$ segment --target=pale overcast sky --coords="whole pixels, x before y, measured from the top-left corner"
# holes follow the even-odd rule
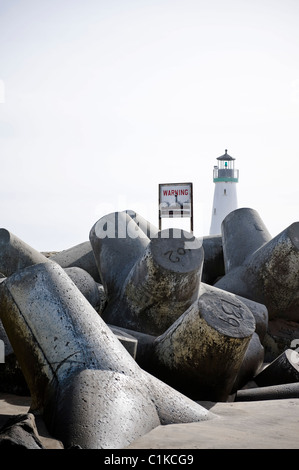
[[[214,189],[212,174],[216,160],[227,148],[241,174],[237,189],[239,207],[250,207],[258,211],[273,237],[299,218],[299,131],[299,1],[293,0],[0,0],[0,154],[1,164],[0,207],[1,225],[38,250],[62,250],[88,240],[91,227],[103,215],[118,210],[133,209],[158,226],[158,183],[193,182],[195,235],[209,235]]]

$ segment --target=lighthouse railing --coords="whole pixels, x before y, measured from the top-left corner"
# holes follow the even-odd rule
[[[213,178],[214,182],[217,181],[230,181],[237,182],[239,177],[239,170],[235,169],[224,169],[214,168],[213,173]]]

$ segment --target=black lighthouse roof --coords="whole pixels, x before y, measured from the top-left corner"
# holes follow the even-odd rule
[[[217,158],[217,160],[224,161],[234,160],[236,159],[227,154],[227,149],[225,149],[225,154]]]

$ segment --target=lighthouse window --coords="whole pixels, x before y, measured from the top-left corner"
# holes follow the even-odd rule
[[[226,195],[226,189],[224,189],[224,195]]]
[[[216,208],[214,208],[214,215],[216,215]]]

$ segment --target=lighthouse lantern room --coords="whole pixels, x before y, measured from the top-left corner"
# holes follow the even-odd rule
[[[239,171],[234,168],[235,158],[231,157],[225,149],[225,154],[217,158],[218,162],[218,166],[214,166],[213,175],[213,181],[215,184],[212,213],[210,231],[210,235],[217,235],[221,234],[221,224],[224,218],[232,211],[238,208],[237,197],[236,183],[238,183],[239,175]]]

